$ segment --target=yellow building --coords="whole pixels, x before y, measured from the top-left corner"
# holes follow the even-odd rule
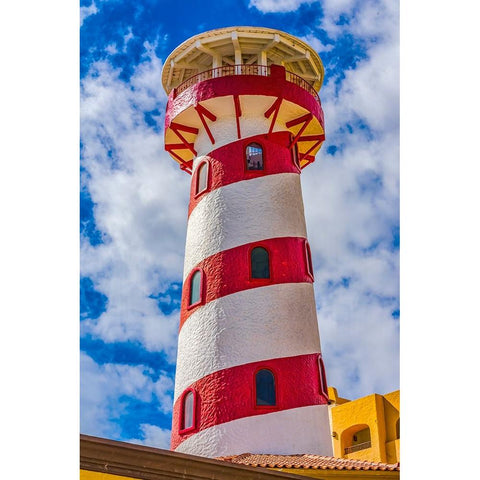
[[[329,386],[328,391],[331,403],[330,412],[331,417],[333,452],[335,457],[375,462],[394,463],[400,462],[400,394],[399,390],[384,395],[372,394],[352,401],[338,396],[337,390]]]

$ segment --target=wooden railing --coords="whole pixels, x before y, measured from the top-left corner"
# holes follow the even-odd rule
[[[269,66],[259,65],[252,65],[241,64],[237,65],[228,65],[204,71],[189,78],[176,87],[176,96],[193,85],[200,82],[214,78],[237,75],[247,75],[270,76],[271,72]],[[287,81],[293,83],[307,91],[320,102],[317,91],[304,79],[292,72],[285,70],[285,76]]]
[[[200,82],[214,78],[235,75],[253,75],[270,76],[270,67],[261,65],[248,65],[242,64],[240,65],[229,65],[216,68],[202,72],[191,77],[176,87],[176,93],[178,94],[193,85]]]
[[[318,98],[318,94],[317,92],[306,80],[292,72],[291,72],[287,70],[285,71],[286,75],[286,80],[295,84],[306,90],[315,97]]]
[[[348,447],[347,446],[344,450],[344,453],[347,454],[361,450],[366,449],[371,447],[371,441],[366,441],[368,442],[365,442]]]

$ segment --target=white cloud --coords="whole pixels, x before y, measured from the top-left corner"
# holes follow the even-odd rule
[[[340,14],[351,15],[353,8],[358,1],[359,0],[322,0],[321,3],[323,11],[325,15],[334,16],[338,17]]]
[[[253,7],[264,13],[290,12],[296,10],[303,4],[309,4],[314,2],[316,0],[250,0],[249,7]]]
[[[391,249],[393,238],[392,228],[399,224],[399,115],[398,20],[393,9],[380,2],[368,2],[359,9],[349,23],[328,32],[338,35],[347,31],[366,40],[378,36],[376,41],[367,41],[367,57],[359,62],[354,70],[347,71],[339,87],[332,80],[320,92],[325,113],[327,139],[313,166],[307,168],[302,176],[308,230],[316,271],[315,289],[318,307],[319,326],[329,383],[339,388],[339,394],[352,398],[374,392],[383,393],[398,388],[399,349],[398,344],[398,325],[391,315],[398,307],[399,269],[398,252]],[[339,13],[351,11],[355,2],[325,2],[324,9],[328,21],[338,20]],[[325,153],[330,144],[339,148],[334,157]],[[361,188],[362,182],[371,178],[377,179],[375,184]],[[340,285],[342,279],[350,279],[348,288]],[[383,13],[375,24],[376,10]],[[360,128],[360,122],[368,128]],[[345,127],[351,125],[351,133]],[[340,284],[333,289],[332,283]]]
[[[147,367],[141,365],[133,366],[109,363],[102,365],[97,364],[93,359],[82,352],[80,358],[81,364],[81,424],[80,429],[81,433],[109,438],[120,438],[120,432],[119,419],[125,411],[125,404],[121,400],[121,396],[127,396],[143,402],[153,401],[155,395],[160,403],[160,410],[166,414],[172,411],[173,381],[165,374],[161,374],[157,380],[153,381],[151,376],[153,372]]]
[[[345,33],[349,33],[358,38],[371,39],[374,37],[380,37],[384,40],[396,35],[398,38],[398,26],[399,6],[397,1],[381,0],[325,0],[321,2],[324,15],[321,21],[321,28],[324,29],[332,40],[337,38]]]
[[[94,14],[98,13],[98,9],[94,1],[93,0],[91,5],[87,7],[80,7],[80,26],[82,26],[85,19]]]
[[[157,426],[149,424],[141,424],[140,427],[144,437],[144,439],[137,439],[133,438],[128,440],[129,443],[133,443],[165,449],[170,449],[170,442],[171,430],[161,428]]]
[[[331,51],[334,47],[334,45],[332,44],[325,45],[320,39],[313,34],[309,34],[299,38],[309,45],[316,51],[319,53]]]
[[[105,50],[109,55],[114,55],[118,53],[117,45],[114,43],[107,45],[107,48],[106,46]]]
[[[90,73],[82,82],[81,130],[83,147],[83,164],[89,173],[84,178],[95,206],[95,217],[97,228],[106,234],[109,240],[103,244],[92,247],[86,239],[81,245],[82,275],[92,278],[96,288],[108,297],[108,309],[98,320],[83,323],[83,333],[89,332],[109,342],[131,340],[138,340],[149,350],[164,350],[172,363],[175,357],[178,314],[167,316],[160,314],[155,301],[148,296],[166,289],[171,281],[180,281],[183,263],[183,248],[185,237],[189,176],[179,170],[175,163],[163,150],[163,134],[146,123],[143,112],[157,110],[163,114],[156,120],[160,128],[167,98],[160,85],[161,64],[150,45],[146,45],[147,53],[144,61],[137,68],[129,84],[119,79],[119,73],[106,62],[95,63]]]
[[[134,35],[130,26],[128,29],[127,35],[126,33],[123,37],[124,44],[123,49],[123,53],[126,53],[128,44],[131,39],[134,38]]]

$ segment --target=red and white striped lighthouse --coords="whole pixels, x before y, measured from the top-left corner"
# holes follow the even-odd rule
[[[175,49],[167,59],[162,74],[162,83],[169,95],[165,123],[165,148],[187,173],[192,175],[185,256],[171,446],[172,450],[208,457],[239,454],[245,452],[287,454],[304,453],[332,455],[326,379],[320,346],[313,286],[313,270],[305,222],[300,179],[301,170],[311,163],[324,140],[324,118],[318,94],[323,78],[323,66],[316,52],[301,40],[281,31],[256,27],[230,27],[207,32],[191,38]]]

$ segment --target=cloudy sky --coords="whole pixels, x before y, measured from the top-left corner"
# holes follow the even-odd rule
[[[85,0],[81,2],[80,72],[81,184],[81,354],[81,433],[161,447],[169,445],[186,219],[190,179],[163,150],[163,126],[166,97],[160,81],[164,58],[181,42],[202,31],[232,25],[248,25],[278,28],[304,39],[318,51],[324,63],[326,75],[320,94],[325,112],[327,138],[314,164],[303,171],[302,182],[308,233],[313,255],[319,327],[329,386],[334,385],[342,396],[354,398],[376,392],[382,395],[399,387],[399,3],[385,0],[234,0],[206,3],[193,0],[179,2],[144,0]]]

